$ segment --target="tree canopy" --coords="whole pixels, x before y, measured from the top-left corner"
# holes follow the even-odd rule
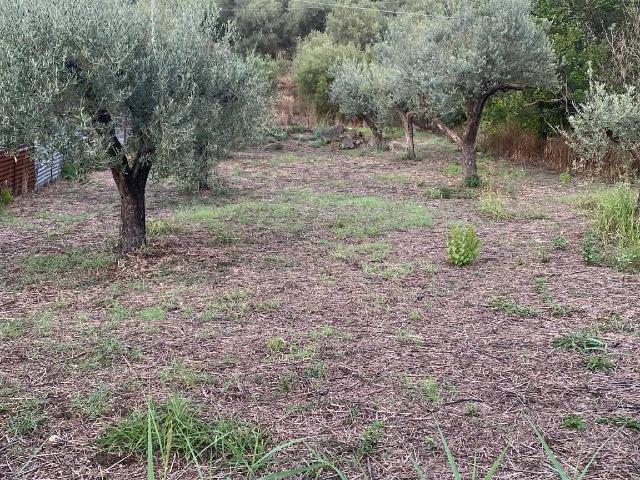
[[[380,51],[397,52],[407,48],[405,30],[412,27],[412,55],[397,55],[395,64],[404,79],[419,95],[439,126],[463,151],[463,162],[467,181],[474,182],[477,177],[474,151],[481,115],[487,100],[497,93],[529,87],[541,87],[552,88],[557,84],[555,56],[543,27],[532,17],[532,3],[528,0],[485,0],[481,2],[454,2],[442,13],[437,12],[414,24],[409,24],[405,21],[392,27]],[[442,118],[462,110],[466,113],[465,129],[461,136],[452,130]]]
[[[18,87],[11,86],[11,77],[4,71],[0,76],[2,99],[3,145],[32,144],[46,136],[60,123],[83,140],[90,154],[84,157],[110,168],[121,198],[121,241],[124,252],[133,250],[145,244],[145,186],[153,165],[155,173],[190,179],[199,178],[208,170],[209,160],[235,138],[259,126],[267,113],[267,83],[258,76],[256,63],[233,52],[229,35],[221,36],[216,26],[215,5],[206,0],[160,0],[155,8],[143,3],[120,0],[93,1],[89,0],[7,0],[0,3],[0,31],[13,33],[0,37],[0,49],[11,62],[13,78],[35,79]],[[20,112],[29,112],[35,104],[37,116],[47,121],[35,122],[31,128],[24,128],[18,119]],[[36,57],[27,55],[30,47],[39,52]],[[11,123],[20,127],[6,128]]]

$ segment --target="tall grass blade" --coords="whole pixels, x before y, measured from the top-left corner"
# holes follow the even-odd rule
[[[556,472],[558,473],[562,480],[571,480],[565,471],[557,458],[543,437],[539,430],[532,421],[528,417],[528,420],[541,444],[548,458],[552,464]]]
[[[494,477],[497,471],[501,465],[506,455],[508,448],[509,447],[505,447],[505,448],[501,453],[496,459],[491,466],[484,478],[484,480],[492,480]]]
[[[150,400],[148,404],[147,423],[147,480],[155,480],[154,466],[153,445],[152,422],[152,408]]]
[[[273,456],[279,452],[296,444],[304,442],[307,438],[303,438],[281,443],[267,452],[259,459],[253,463],[250,467],[251,471],[254,472],[258,470],[264,466]]]
[[[412,459],[412,463],[418,477],[418,480],[428,480],[427,476],[426,475],[420,466],[416,461],[415,459]]]
[[[443,433],[439,425],[437,426],[442,445],[446,453],[449,464],[453,474],[454,480],[463,480],[460,474],[454,457],[447,443]]]
[[[622,427],[617,430],[598,448],[584,468],[581,473],[577,476],[576,480],[581,480],[585,477],[596,458],[601,451],[614,436],[619,433]]]

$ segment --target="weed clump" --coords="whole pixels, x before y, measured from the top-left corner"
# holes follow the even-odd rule
[[[585,262],[589,264],[602,263],[614,266],[624,270],[636,270],[640,268],[640,216],[637,210],[636,195],[630,186],[621,184],[616,186],[601,189],[581,201],[581,205],[590,212],[592,223],[592,228],[585,238],[582,245],[582,252]]]
[[[454,266],[465,266],[473,262],[480,255],[480,243],[475,228],[471,226],[466,226],[458,225],[452,227],[448,233],[446,241],[446,247],[449,260]]]

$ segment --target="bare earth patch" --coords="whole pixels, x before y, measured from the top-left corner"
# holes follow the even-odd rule
[[[0,478],[144,479],[145,456],[106,454],[95,443],[108,426],[135,409],[144,409],[148,398],[163,399],[178,391],[212,418],[234,417],[267,430],[275,443],[301,438],[355,479],[416,479],[411,459],[415,457],[432,479],[451,478],[445,456],[437,440],[437,421],[464,471],[470,473],[474,451],[486,467],[508,445],[507,457],[498,479],[557,479],[525,417],[530,415],[564,465],[583,465],[603,442],[614,435],[599,455],[588,479],[640,479],[640,432],[604,421],[614,417],[640,417],[640,275],[585,264],[579,251],[587,220],[565,200],[589,185],[561,185],[557,176],[483,159],[481,173],[493,172],[488,190],[504,199],[509,215],[494,217],[479,207],[478,191],[460,189],[452,172],[457,153],[437,142],[427,143],[423,161],[400,161],[392,153],[360,156],[289,140],[282,151],[251,150],[237,154],[220,168],[229,191],[223,196],[189,197],[165,182],[151,185],[147,216],[157,222],[147,251],[129,259],[110,256],[118,226],[117,194],[108,173],[97,173],[86,183],[62,182],[18,201],[0,219],[0,469]],[[587,327],[598,331],[616,368],[590,371],[582,354],[553,347],[555,338]],[[450,223],[469,222],[476,226],[482,243],[480,258],[469,267],[455,268],[447,262],[444,241]],[[300,466],[310,453],[298,444],[278,455],[279,468]],[[175,461],[170,478],[197,478],[194,470]],[[568,429],[562,418],[577,413],[585,419],[587,429]],[[244,478],[242,473],[221,467],[206,478]],[[370,442],[371,425],[382,421],[378,442]],[[566,238],[566,249],[553,248],[558,234]],[[319,478],[335,478],[325,469]]]

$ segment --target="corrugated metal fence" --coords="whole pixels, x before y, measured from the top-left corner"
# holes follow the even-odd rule
[[[0,187],[10,187],[14,195],[20,195],[35,189],[35,165],[33,161],[30,157],[28,149],[23,149],[13,154],[0,152]]]
[[[57,151],[52,151],[37,145],[36,150],[37,159],[36,166],[36,174],[35,189],[37,190],[60,177],[62,165],[62,154]]]
[[[14,195],[19,195],[36,190],[59,178],[61,174],[62,162],[62,153],[55,151],[51,151],[41,146],[33,148],[25,148],[13,153],[0,152],[0,187],[10,187]]]

